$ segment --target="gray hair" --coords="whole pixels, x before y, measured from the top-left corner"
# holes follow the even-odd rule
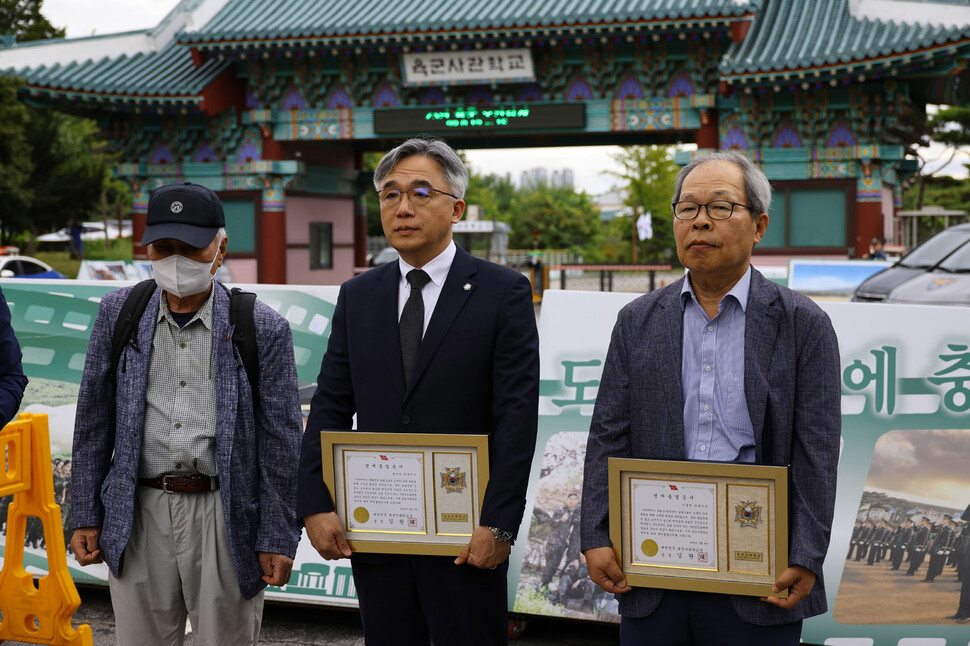
[[[676,176],[673,202],[679,201],[683,182],[689,173],[702,164],[715,161],[722,161],[731,163],[740,168],[744,178],[746,198],[750,209],[752,220],[762,213],[768,213],[772,199],[772,191],[769,181],[761,169],[746,156],[736,150],[724,150],[696,157],[683,167]]]
[[[457,154],[444,140],[437,138],[422,138],[411,138],[388,152],[381,160],[374,172],[374,185],[377,190],[381,190],[381,185],[386,176],[404,159],[413,156],[425,156],[437,162],[441,167],[451,192],[462,200],[468,185],[468,174],[463,162]]]

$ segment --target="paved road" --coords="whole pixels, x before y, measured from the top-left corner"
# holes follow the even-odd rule
[[[284,646],[325,644],[329,646],[364,646],[363,633],[358,612],[353,610],[271,604],[266,604],[260,643],[264,646]],[[619,643],[617,626],[538,617],[529,617],[523,636],[513,644],[528,646],[587,646],[614,645]],[[102,588],[81,588],[82,605],[74,616],[74,624],[86,623],[92,626],[95,646],[114,646],[114,620],[107,590]],[[194,642],[189,634],[185,646],[193,646]],[[22,644],[18,642],[7,641],[5,645]]]

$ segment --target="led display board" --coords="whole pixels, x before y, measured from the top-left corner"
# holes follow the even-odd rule
[[[415,109],[374,109],[374,134],[461,133],[483,133],[506,131],[531,131],[583,129],[586,124],[584,103],[563,104],[503,104],[491,106],[433,106]]]

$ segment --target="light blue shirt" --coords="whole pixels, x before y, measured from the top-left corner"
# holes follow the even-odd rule
[[[683,312],[682,379],[686,457],[690,460],[753,463],[755,459],[755,440],[744,392],[744,356],[745,312],[750,288],[751,270],[750,265],[745,274],[720,301],[718,313],[712,320],[697,301],[689,279],[684,281],[681,297]]]

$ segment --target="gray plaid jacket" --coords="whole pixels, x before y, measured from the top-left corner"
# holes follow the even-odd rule
[[[231,339],[229,291],[216,281],[213,308],[213,358],[217,405],[216,439],[218,474],[231,555],[243,597],[252,599],[265,585],[256,553],[265,552],[294,556],[301,535],[294,510],[302,424],[292,337],[287,321],[257,299],[254,314],[260,370],[257,392],[264,394],[254,416],[253,397],[246,372]],[[123,553],[131,531],[145,415],[145,396],[149,364],[161,291],[156,289],[140,321],[134,341],[126,347],[117,367],[117,398],[109,387],[111,337],[120,311],[131,286],[105,294],[91,334],[78,399],[73,446],[72,487],[73,528],[99,527],[102,556],[114,576],[121,575]]]
[[[756,441],[755,463],[789,467],[789,564],[803,566],[818,576],[810,595],[792,610],[784,610],[753,597],[733,596],[732,602],[741,619],[761,625],[788,623],[825,612],[827,606],[821,567],[828,548],[834,508],[841,425],[841,373],[837,338],[828,316],[809,298],[773,283],[752,268],[751,287],[746,311],[744,374],[745,397]],[[609,545],[607,460],[610,456],[673,460],[684,460],[685,448],[681,378],[682,332],[681,288],[683,279],[665,288],[640,297],[622,309],[615,325],[591,422],[586,455],[581,536],[583,550]],[[661,601],[662,589],[637,588],[620,596],[620,614],[638,617],[650,615]]]

